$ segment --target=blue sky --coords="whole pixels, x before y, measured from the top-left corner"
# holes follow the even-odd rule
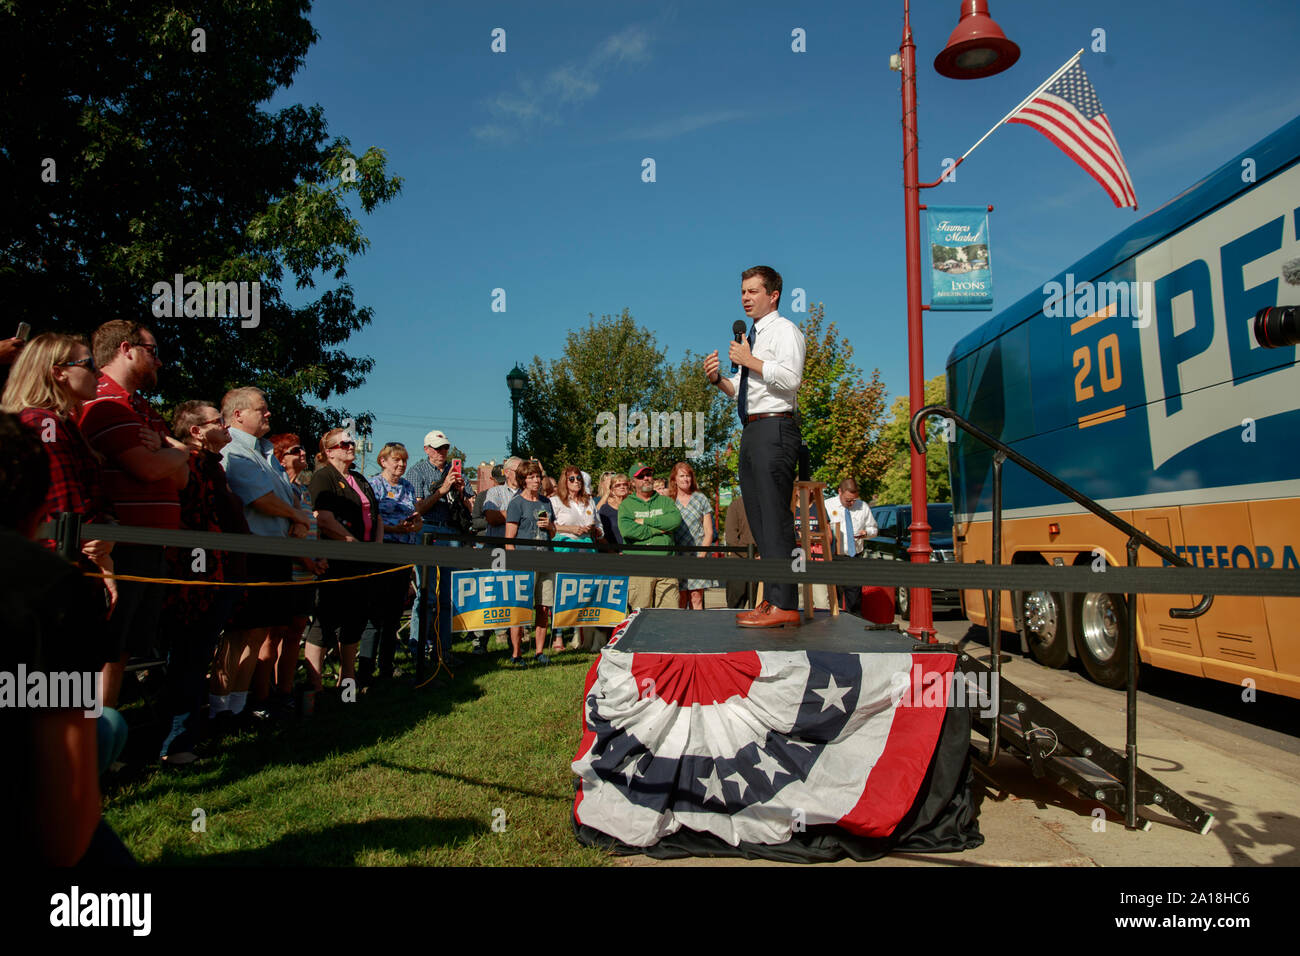
[[[567,331],[626,308],[677,358],[724,347],[739,306],[740,271],[751,264],[770,264],[785,277],[784,314],[794,288],[802,288],[851,341],[863,370],[878,367],[892,398],[907,389],[900,76],[887,66],[901,39],[902,2],[478,3],[325,0],[310,13],[320,37],[294,83],[271,103],[320,103],[335,135],[387,150],[390,173],[406,179],[401,196],[362,221],[371,248],[349,268],[357,301],[375,309],[374,324],[352,338],[350,347],[377,360],[368,384],[341,399],[350,407],[375,412],[374,441],[401,440],[416,453],[428,428],[440,428],[476,462],[503,458],[511,421],[505,375],[514,364],[559,357]],[[925,376],[938,374],[957,339],[1300,112],[1300,5],[1293,0],[1093,0],[1087,3],[991,0],[991,14],[1023,51],[1018,64],[1001,75],[977,81],[946,80],[931,65],[958,20],[959,0],[915,0],[911,16],[917,51],[921,177],[930,181],[1078,49],[1124,153],[1140,203],[1139,212],[1115,209],[1101,187],[1043,136],[1025,126],[1003,126],[960,167],[956,181],[922,193],[926,203],[994,204],[990,227],[995,299],[994,313],[925,313]],[[793,29],[805,30],[806,53],[791,51]],[[1105,30],[1106,53],[1091,52],[1095,29]],[[495,28],[505,30],[505,53],[490,50]],[[654,159],[656,182],[642,182],[643,159]],[[491,311],[496,288],[506,292],[506,312]]]

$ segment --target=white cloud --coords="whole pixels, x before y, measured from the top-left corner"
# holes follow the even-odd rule
[[[552,70],[539,80],[519,78],[515,89],[499,93],[485,102],[492,121],[473,127],[472,134],[483,142],[510,143],[538,125],[561,123],[563,109],[575,107],[595,98],[600,91],[603,77],[622,66],[643,63],[650,59],[651,36],[643,26],[633,25],[600,41],[585,59],[564,64]]]
[[[705,128],[721,124],[749,118],[753,114],[745,110],[728,109],[672,117],[647,125],[630,129],[615,138],[622,140],[664,140]]]

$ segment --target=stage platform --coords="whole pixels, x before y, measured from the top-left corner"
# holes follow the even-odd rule
[[[872,859],[890,852],[936,852],[966,849],[982,844],[969,796],[970,715],[966,708],[947,706],[958,657],[952,646],[920,644],[898,631],[873,629],[857,616],[821,614],[797,628],[748,629],[736,627],[734,610],[692,611],[659,609],[640,612],[619,629],[590,670],[584,694],[583,739],[572,766],[578,778],[573,817],[579,841],[620,851],[666,857],[731,855],[808,862],[841,858]]]
[[[737,611],[724,609],[697,611],[657,609],[640,612],[616,642],[621,650],[642,653],[690,654],[695,653],[733,653],[747,651],[818,651],[830,653],[900,653],[938,651],[953,652],[952,646],[917,643],[909,635],[890,629],[880,629],[859,617],[845,613],[833,617],[828,611],[818,611],[813,619],[796,628],[760,629],[738,627],[735,622]]]

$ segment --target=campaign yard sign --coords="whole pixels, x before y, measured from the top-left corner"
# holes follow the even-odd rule
[[[626,616],[629,577],[623,576],[610,576],[561,573],[556,575],[553,623],[555,627],[594,626],[614,626],[622,622]]]
[[[929,206],[927,210],[929,223],[932,290],[930,308],[935,311],[956,310],[991,310],[993,306],[993,287],[990,264],[987,207]]]
[[[519,572],[484,570],[452,571],[451,577],[453,632],[495,629],[533,624],[535,620],[534,603],[534,576],[532,572]]]

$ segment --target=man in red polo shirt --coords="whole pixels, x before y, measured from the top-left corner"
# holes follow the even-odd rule
[[[92,336],[92,352],[100,371],[96,397],[84,403],[80,427],[92,447],[106,458],[103,467],[104,489],[121,524],[174,530],[180,527],[179,491],[188,479],[188,452],[170,437],[168,427],[137,391],[155,386],[160,363],[156,339],[146,327],[130,320],[114,320],[101,325]],[[109,622],[108,662],[104,668],[104,705],[116,707],[126,663],[132,655],[156,651],[159,613],[163,594],[161,585],[130,581],[118,581],[118,603]],[[115,569],[118,574],[162,578],[165,565],[162,546],[120,543],[114,548]]]

